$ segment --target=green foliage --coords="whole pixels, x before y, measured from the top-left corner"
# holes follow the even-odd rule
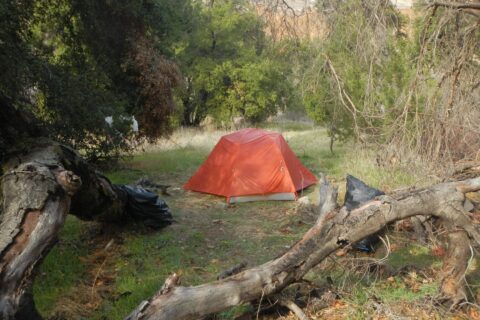
[[[0,95],[9,97],[18,98],[26,83],[30,81],[29,68],[29,60],[32,56],[25,39],[29,36],[28,25],[28,18],[31,14],[33,9],[33,1],[21,1],[8,0],[0,2],[0,71]]]
[[[209,4],[188,0],[174,1],[152,0],[140,2],[132,0],[118,2],[102,0],[56,0],[6,1],[0,5],[1,22],[0,41],[0,65],[5,71],[0,77],[0,94],[12,100],[17,107],[29,109],[55,139],[70,144],[90,160],[97,160],[119,155],[132,146],[131,139],[135,138],[128,120],[134,114],[140,123],[140,136],[154,138],[168,133],[175,124],[197,124],[207,115],[213,116],[218,124],[228,125],[235,116],[242,116],[252,122],[259,122],[287,106],[296,104],[291,81],[291,68],[265,36],[262,25],[248,1],[236,0],[213,1]],[[104,122],[107,116],[113,116],[113,127]]]
[[[280,87],[281,83],[277,83],[277,79],[281,78],[281,73],[272,61],[265,58],[257,62],[248,62],[242,65],[238,65],[229,60],[218,65],[211,70],[208,78],[202,84],[210,97],[205,103],[208,113],[212,115],[218,120],[222,120],[228,122],[233,116],[240,115],[253,122],[259,122],[277,111],[277,107],[281,102],[282,96],[286,94],[286,90]]]
[[[372,1],[319,1],[319,10],[334,10],[328,17],[330,30],[326,38],[304,43],[303,52],[305,64],[302,68],[304,76],[301,84],[303,101],[308,114],[314,121],[327,125],[330,135],[339,138],[347,138],[353,134],[355,125],[369,134],[376,133],[384,126],[388,126],[395,117],[393,110],[399,97],[407,85],[413,74],[410,58],[411,45],[400,31],[402,20],[391,4],[374,5]],[[353,113],[357,119],[355,123]]]
[[[64,226],[60,233],[61,241],[49,253],[42,263],[40,271],[35,279],[33,290],[35,298],[35,303],[41,313],[46,314],[50,313],[54,307],[56,301],[67,294],[72,287],[76,285],[83,276],[86,269],[86,265],[81,258],[88,254],[88,245],[82,238],[86,226],[79,220],[70,214],[67,218]]]
[[[198,15],[193,23],[194,29],[189,38],[188,43],[178,54],[179,61],[186,79],[185,90],[181,93],[183,104],[183,124],[197,124],[207,115],[213,116],[218,123],[228,125],[234,116],[242,116],[254,123],[260,122],[286,104],[292,87],[287,79],[289,68],[279,60],[272,58],[266,49],[270,47],[268,41],[265,37],[259,20],[245,1],[222,0],[213,2],[209,5],[197,4]]]
[[[139,2],[132,0],[119,2],[90,0],[85,1],[69,0],[55,0],[6,1],[0,4],[0,66],[2,70],[0,77],[0,94],[19,108],[29,109],[49,133],[51,137],[71,145],[92,160],[118,155],[132,146],[128,140],[132,137],[130,116],[135,115],[140,123],[140,135],[151,139],[169,133],[173,107],[173,88],[178,84],[179,72],[175,65],[164,56],[173,54],[171,48],[185,28],[182,23],[187,19],[191,8],[190,1],[165,1],[155,0]],[[105,122],[106,116],[112,116],[114,120],[112,127]]]

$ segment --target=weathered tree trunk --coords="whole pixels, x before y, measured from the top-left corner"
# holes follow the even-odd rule
[[[25,163],[17,167],[15,171],[8,171],[2,180],[3,200],[4,204],[0,229],[0,251],[2,255],[0,261],[0,314],[2,319],[25,318],[40,318],[35,312],[35,308],[28,303],[30,286],[33,279],[30,275],[38,264],[53,245],[59,230],[62,226],[70,205],[70,194],[80,187],[80,181],[78,177],[60,167],[51,169],[42,164],[34,163]]]
[[[31,287],[37,267],[55,243],[58,233],[64,222],[66,213],[75,214],[79,219],[122,222],[129,217],[126,211],[127,193],[112,185],[108,179],[97,171],[72,149],[43,137],[47,134],[33,121],[34,117],[14,108],[7,98],[0,96],[0,167],[0,319],[31,319],[40,318],[35,308],[31,292]]]
[[[459,281],[466,269],[465,247],[469,244],[467,234],[480,244],[480,234],[472,223],[468,213],[463,210],[464,193],[480,189],[480,177],[459,182],[445,183],[395,198],[383,196],[351,211],[345,209],[335,210],[321,216],[315,225],[307,231],[303,238],[280,257],[257,267],[252,268],[222,280],[194,287],[185,287],[172,285],[166,286],[156,295],[147,301],[143,301],[126,319],[195,319],[243,303],[270,295],[280,291],[288,285],[299,280],[312,268],[336,250],[348,246],[366,237],[379,231],[391,222],[418,215],[432,215],[443,219],[451,230],[456,230],[449,235],[449,250],[445,260],[444,273],[441,289],[443,296],[455,302],[460,301],[465,298],[462,281]]]
[[[412,217],[411,220],[410,220],[413,226],[415,239],[421,244],[426,244],[427,242],[427,231],[425,225],[426,222],[425,219],[420,219],[420,217]]]
[[[441,274],[441,299],[454,306],[467,299],[467,295],[465,289],[465,275],[468,265],[468,261],[471,255],[470,243],[469,238],[466,232],[462,230],[453,230],[456,228],[452,228],[447,236],[448,240],[448,248]]]
[[[34,319],[39,317],[35,310],[30,291],[36,268],[55,243],[59,230],[63,226],[66,214],[70,212],[86,220],[99,215],[115,215],[120,219],[125,203],[124,198],[115,192],[108,180],[98,174],[72,150],[64,146],[45,139],[40,139],[30,151],[18,150],[10,154],[9,159],[2,166],[3,175],[1,181],[0,234],[0,319]]]

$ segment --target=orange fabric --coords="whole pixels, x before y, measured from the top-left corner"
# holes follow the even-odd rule
[[[206,160],[198,170],[184,186],[186,190],[196,191],[229,197],[235,196],[256,195],[263,195],[273,193],[293,193],[317,182],[315,176],[307,169],[301,163],[289,147],[281,134],[262,130],[249,128],[245,129],[223,136],[214,148]]]

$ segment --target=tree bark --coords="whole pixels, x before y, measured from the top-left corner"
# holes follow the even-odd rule
[[[420,219],[420,217],[412,217],[411,220],[410,220],[413,226],[415,238],[420,244],[426,244],[427,242],[427,231],[425,227],[425,220]]]
[[[243,303],[270,295],[280,291],[288,285],[300,280],[312,268],[336,250],[347,247],[369,235],[376,233],[392,222],[418,215],[432,215],[443,219],[452,230],[456,230],[449,235],[449,248],[444,267],[444,274],[441,287],[442,295],[456,303],[465,298],[462,281],[458,281],[466,270],[465,247],[469,242],[467,235],[480,244],[480,234],[472,223],[469,213],[462,210],[466,192],[480,190],[480,177],[463,181],[439,184],[429,188],[413,192],[394,198],[383,196],[351,211],[345,209],[335,210],[321,216],[313,227],[307,231],[303,238],[281,256],[264,264],[247,270],[222,280],[194,287],[170,286],[168,290],[162,290],[149,300],[143,302],[126,319],[167,319],[171,320],[194,319]]]
[[[30,150],[24,147],[9,152],[7,159],[2,165],[3,176],[0,183],[1,199],[0,214],[0,319],[39,319],[40,315],[36,312],[31,293],[31,287],[37,267],[56,242],[58,233],[64,222],[66,214],[70,212],[82,219],[91,219],[95,217],[118,219],[123,218],[126,199],[121,193],[117,193],[108,180],[93,169],[73,150],[47,139],[37,139],[34,143],[26,139],[23,146],[36,146]]]
[[[441,289],[440,287],[441,294],[440,298],[449,304],[455,306],[462,302],[467,300],[467,296],[465,288],[465,275],[468,265],[468,261],[471,253],[469,237],[465,231],[461,230],[455,231],[451,229],[448,235],[448,249],[441,273]]]
[[[451,2],[447,3],[443,2],[435,2],[431,4],[428,6],[437,7],[443,7],[453,9],[465,9],[480,10],[480,2],[457,3]]]
[[[46,163],[26,161],[6,172],[2,179],[2,211],[0,227],[0,314],[2,319],[35,319],[40,318],[33,305],[30,292],[33,279],[32,274],[39,263],[54,244],[58,233],[64,222],[65,217],[68,212],[72,195],[81,185],[80,178],[59,165],[53,167]]]

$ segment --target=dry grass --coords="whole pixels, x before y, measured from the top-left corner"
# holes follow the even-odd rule
[[[154,143],[145,143],[137,147],[135,151],[136,154],[149,153],[153,153],[161,151],[182,149],[191,147],[210,150],[220,138],[220,137],[228,133],[227,131],[217,130],[209,131],[205,131],[198,128],[180,128],[172,133],[170,137],[157,141]]]

